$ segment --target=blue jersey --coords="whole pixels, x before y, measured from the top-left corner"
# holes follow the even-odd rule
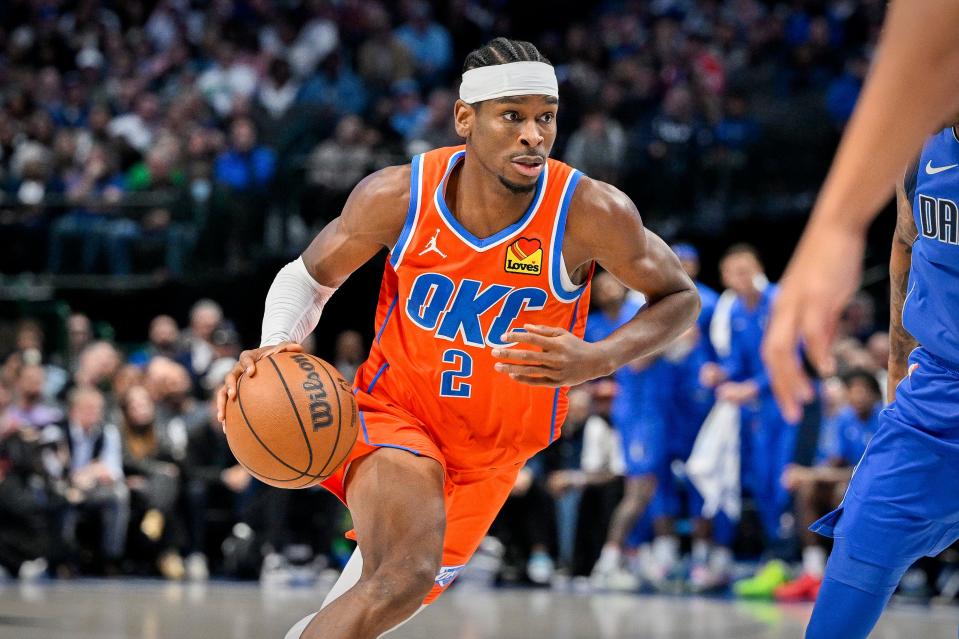
[[[817,461],[824,462],[835,459],[842,459],[847,465],[855,465],[863,455],[867,445],[878,428],[879,424],[879,415],[883,407],[880,401],[863,421],[851,406],[846,406],[836,415],[825,423],[820,438],[817,454]]]
[[[917,163],[906,176],[907,195],[911,198],[918,237],[914,245],[906,299],[903,309],[903,325],[925,350],[954,368],[959,369],[959,303],[959,144],[951,126],[929,139],[923,148]]]
[[[621,326],[635,317],[643,305],[632,298],[626,298],[616,317],[610,317],[599,310],[590,312],[588,316],[584,336],[586,342],[597,342],[604,339]],[[612,407],[614,422],[617,415],[621,415],[632,412],[632,405],[641,399],[623,390],[634,386],[636,372],[627,365],[615,371],[614,377],[620,389]]]
[[[704,348],[709,360],[713,360],[718,359],[710,338],[710,327],[717,303],[719,299],[719,294],[711,288],[696,280],[695,285],[699,294],[701,302],[701,310],[696,322],[700,335],[700,346]]]
[[[708,286],[696,280],[695,284],[701,300],[701,310],[697,322],[700,332],[708,338],[710,325],[719,297],[718,293]]]
[[[721,362],[731,381],[741,382],[750,380],[756,383],[762,395],[770,392],[769,381],[765,366],[761,358],[761,345],[777,289],[776,285],[770,285],[761,293],[759,301],[755,308],[750,309],[741,298],[737,298],[730,309],[730,325],[731,329],[730,354]]]

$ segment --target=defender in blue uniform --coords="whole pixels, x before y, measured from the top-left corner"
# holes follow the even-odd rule
[[[922,556],[935,556],[959,539],[959,139],[953,126],[931,137],[897,189],[898,220],[890,264],[892,299],[891,307],[890,404],[880,415],[880,425],[858,465],[840,507],[813,525],[812,530],[836,538],[806,637],[812,639],[867,637],[907,568]]]

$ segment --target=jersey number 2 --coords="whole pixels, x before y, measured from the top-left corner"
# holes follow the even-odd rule
[[[471,385],[463,380],[472,376],[473,360],[467,352],[457,349],[449,349],[443,353],[442,360],[445,364],[453,364],[455,368],[443,371],[441,377],[440,397],[470,397]]]

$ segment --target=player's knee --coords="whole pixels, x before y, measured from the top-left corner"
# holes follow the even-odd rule
[[[642,507],[655,494],[657,483],[655,476],[649,475],[638,477],[630,481],[624,496],[624,501],[635,507]]]
[[[416,608],[429,593],[435,582],[435,578],[440,569],[440,558],[425,554],[421,556],[408,557],[397,561],[384,562],[370,577],[368,586],[374,599],[378,605],[394,608]]]

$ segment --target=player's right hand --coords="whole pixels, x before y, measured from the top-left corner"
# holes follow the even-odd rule
[[[254,376],[256,371],[256,362],[271,355],[282,352],[302,352],[303,348],[300,344],[293,342],[283,342],[279,344],[243,351],[240,355],[238,361],[225,377],[224,383],[217,392],[217,420],[225,427],[225,414],[227,401],[235,400],[237,383],[241,375],[245,373],[249,377]]]

